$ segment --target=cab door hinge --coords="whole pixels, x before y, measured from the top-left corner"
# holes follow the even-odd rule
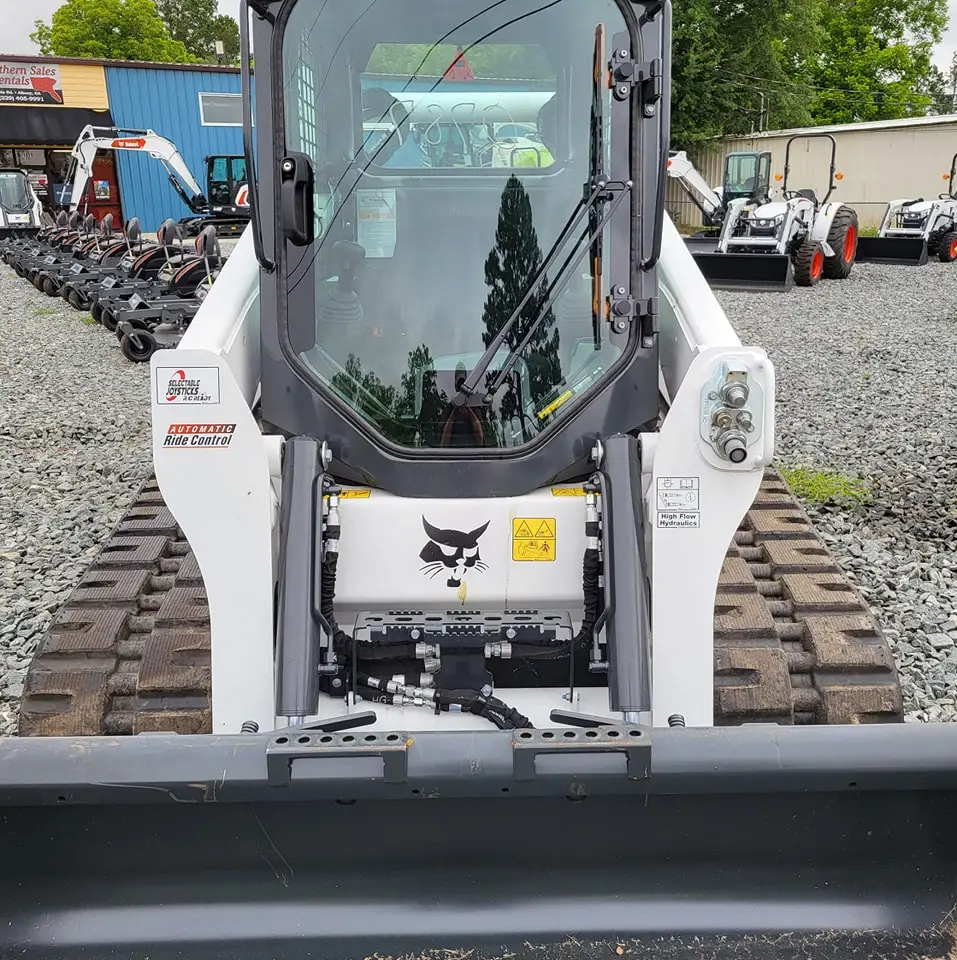
[[[639,322],[642,345],[647,348],[653,346],[653,340],[659,329],[659,311],[658,298],[638,299],[617,292],[625,288],[615,287],[615,295],[611,296],[610,309],[610,320],[614,333],[624,334],[633,322]]]
[[[660,58],[643,62],[632,59],[625,50],[615,50],[611,60],[614,96],[619,100],[626,100],[637,87],[646,113],[654,113],[654,106],[662,99],[663,89],[663,64]]]

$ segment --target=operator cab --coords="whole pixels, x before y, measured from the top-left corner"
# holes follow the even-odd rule
[[[284,4],[282,55],[275,82],[283,107],[276,147],[260,140],[260,156],[280,156],[276,295],[278,317],[264,316],[264,357],[262,411],[267,424],[288,435],[311,435],[352,451],[342,469],[398,493],[401,464],[422,456],[500,458],[537,447],[579,422],[536,479],[543,484],[576,462],[587,473],[588,448],[581,436],[642,428],[658,414],[656,341],[649,305],[658,292],[654,274],[640,269],[642,247],[651,249],[662,159],[660,120],[651,110],[648,132],[639,137],[626,97],[616,98],[610,68],[614,58],[640,47],[633,19],[643,6],[611,0],[563,0],[543,6],[527,0],[506,0],[479,12],[469,0],[415,3],[380,0],[358,19],[348,2]],[[651,207],[645,228],[639,215],[643,204]]]
[[[34,204],[34,196],[25,172],[17,168],[1,168],[0,173],[0,207],[5,219],[12,223],[24,222],[29,223]]]
[[[216,214],[229,213],[236,214],[240,212],[236,201],[241,187],[247,181],[245,157],[239,156],[210,156],[206,158],[207,168],[207,190],[211,211]]]
[[[726,155],[722,195],[725,204],[737,199],[746,199],[759,204],[768,202],[770,198],[771,153],[735,152]]]

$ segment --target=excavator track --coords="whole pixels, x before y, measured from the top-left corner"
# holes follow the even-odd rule
[[[19,724],[20,736],[76,736],[125,735],[163,731],[191,734],[211,732],[210,634],[207,602],[199,566],[153,480],[146,484],[45,635],[26,679]],[[771,468],[727,552],[715,604],[715,723],[722,726],[745,723],[824,724],[902,722],[902,696],[893,657],[878,624],[821,540],[780,475]]]

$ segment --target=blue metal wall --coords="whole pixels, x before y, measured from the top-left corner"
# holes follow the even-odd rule
[[[119,67],[107,66],[106,71],[110,107],[116,126],[152,130],[172,141],[179,150],[205,194],[206,189],[205,156],[217,154],[243,154],[241,127],[202,126],[198,93],[241,93],[240,76],[236,73]],[[122,205],[125,217],[139,216],[144,231],[154,232],[165,218],[179,219],[189,215],[189,211],[169,184],[164,168],[158,160],[126,151],[116,151]]]

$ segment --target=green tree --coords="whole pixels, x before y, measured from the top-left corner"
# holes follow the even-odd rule
[[[874,120],[921,115],[942,104],[943,79],[930,60],[947,22],[947,0],[748,0],[675,0],[673,142],[677,148],[690,148],[714,137],[794,126]]]
[[[238,23],[231,16],[219,14],[216,0],[155,0],[157,9],[172,38],[182,43],[189,53],[201,62],[218,63],[215,47],[216,40],[222,41],[224,46],[223,63],[238,65],[240,44]]]
[[[934,100],[927,92],[933,77],[932,53],[949,21],[946,0],[821,0],[818,9],[819,23],[827,41],[806,61],[805,79],[815,88],[810,110],[817,123],[848,123],[926,115]]]
[[[54,12],[50,24],[37,19],[31,38],[40,48],[41,54],[51,56],[180,63],[196,62],[183,44],[172,39],[156,8],[154,0],[67,0]]]
[[[932,65],[923,91],[932,101],[928,112],[932,115],[945,115],[957,113],[957,55],[953,56],[949,69],[945,72],[940,70],[936,65]]]
[[[746,134],[753,130],[799,125],[811,121],[806,91],[799,85],[801,66],[820,41],[817,13],[818,0],[751,0],[745,4],[728,0],[676,0],[673,47],[673,141],[676,147],[688,148],[706,140],[728,134]]]

